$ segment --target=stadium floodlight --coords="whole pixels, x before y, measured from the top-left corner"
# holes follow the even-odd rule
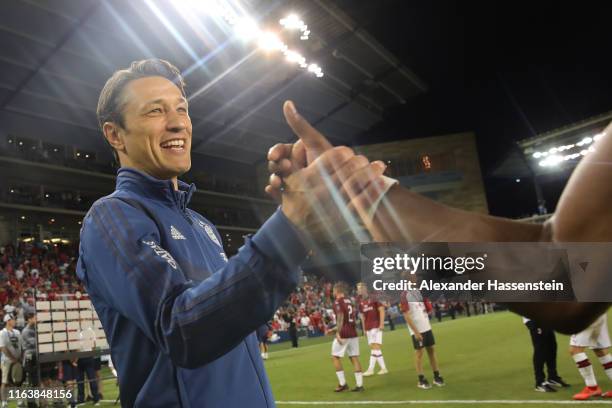
[[[288,29],[301,29],[302,27],[306,27],[304,23],[298,16],[294,14],[291,14],[286,17],[279,20],[279,24],[285,28]]]
[[[294,63],[300,63],[305,62],[305,58],[302,55],[295,51],[291,50],[287,50],[285,53],[285,56],[288,61]]]
[[[255,42],[259,48],[265,51],[280,51],[289,62],[297,64],[301,69],[307,69],[311,64],[298,52],[289,48],[282,40],[278,34],[271,31],[264,31],[259,28],[257,22],[245,13],[245,9],[236,2],[225,0],[173,0],[177,9],[185,13],[189,7],[193,11],[198,11],[214,17],[221,17],[230,27],[234,35],[246,42]],[[301,40],[308,40],[311,33],[304,21],[295,14],[291,14],[279,20],[279,24],[285,29],[299,31]],[[324,76],[321,68],[317,66],[319,70],[311,71],[318,78]]]
[[[578,146],[582,146],[590,144],[594,141],[594,139],[590,137],[585,137],[580,141],[575,144]]]
[[[543,167],[549,167],[557,165],[562,161],[563,161],[563,157],[559,155],[550,155],[545,159],[539,162],[539,165]]]
[[[309,39],[309,36],[311,32],[308,27],[296,14],[291,14],[286,17],[279,20],[279,24],[285,28],[291,30],[299,30],[301,33],[300,40],[304,41]]]
[[[553,155],[548,158],[548,159],[552,166],[553,165],[557,165],[562,161],[562,157],[558,155]]]
[[[599,133],[592,136],[593,137],[588,136],[575,143],[564,145],[551,147],[551,148],[545,151],[536,151],[532,153],[532,158],[537,159],[549,157],[546,159],[539,161],[539,166],[547,167],[558,164],[557,158],[551,158],[555,156],[560,152],[567,151],[576,148],[581,148],[580,152],[563,156],[562,161],[572,160],[579,157],[584,156],[590,152],[596,151],[592,146],[588,146],[599,140],[603,134]]]
[[[234,29],[238,37],[245,41],[250,41],[255,39],[259,37],[260,31],[255,21],[248,17],[241,17],[235,22]]]
[[[259,36],[258,43],[259,47],[266,51],[278,51],[276,50],[282,51],[285,45],[275,33],[268,31],[263,33]]]
[[[321,67],[316,64],[313,63],[308,66],[308,71],[314,73],[316,77],[318,77],[319,78],[323,76],[323,73]]]

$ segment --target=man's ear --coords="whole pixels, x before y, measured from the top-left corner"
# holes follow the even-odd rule
[[[125,145],[122,133],[120,127],[116,123],[112,122],[105,122],[103,126],[103,132],[105,137],[108,142],[116,151],[120,151],[125,152]]]

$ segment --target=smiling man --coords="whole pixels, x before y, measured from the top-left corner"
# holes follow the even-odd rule
[[[347,148],[331,149],[309,166],[287,179],[281,206],[230,260],[226,258],[218,232],[210,222],[187,206],[196,188],[177,179],[191,168],[192,127],[182,78],[178,70],[166,61],[154,59],[135,62],[127,69],[118,71],[108,80],[100,95],[97,112],[100,126],[120,164],[115,192],[95,202],[83,222],[77,274],[84,282],[104,328],[118,374],[122,407],[268,407],[274,404],[254,333],[256,328],[267,321],[297,283],[297,268],[309,250],[306,237],[315,239],[326,230],[340,230],[341,213],[326,203],[332,203],[331,195],[341,191],[348,205],[353,197],[379,184],[384,167],[379,163],[370,163]],[[322,206],[327,214],[324,220],[315,214]]]

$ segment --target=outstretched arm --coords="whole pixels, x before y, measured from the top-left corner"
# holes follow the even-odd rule
[[[574,171],[559,201],[555,215],[544,224],[533,224],[459,210],[434,201],[398,185],[391,187],[378,206],[372,218],[365,222],[375,241],[416,242],[612,242],[612,211],[609,204],[612,200],[612,125],[609,125],[595,146],[596,150],[585,157]],[[516,303],[509,305],[512,310],[564,333],[574,333],[585,328],[609,307],[609,303]],[[274,173],[266,190],[272,196],[278,193],[283,177],[311,160],[318,154],[331,146],[324,136],[313,130],[301,116],[286,115],[289,124],[300,138],[300,132],[309,132],[315,136],[317,150],[299,142],[293,145],[276,145],[270,151],[268,156],[270,172]],[[602,279],[589,276],[595,284]]]

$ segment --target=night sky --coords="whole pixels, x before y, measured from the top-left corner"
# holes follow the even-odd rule
[[[533,188],[528,179],[516,184],[515,179],[503,180],[492,178],[488,175],[517,141],[612,109],[612,25],[610,7],[603,2],[573,2],[533,1],[529,2],[503,1],[480,2],[470,1],[344,0],[338,2],[339,6],[429,84],[429,92],[390,112],[382,123],[357,142],[364,143],[434,135],[460,131],[475,131],[491,214],[517,217],[535,212],[536,202]],[[544,192],[552,209],[565,180],[544,183]]]

